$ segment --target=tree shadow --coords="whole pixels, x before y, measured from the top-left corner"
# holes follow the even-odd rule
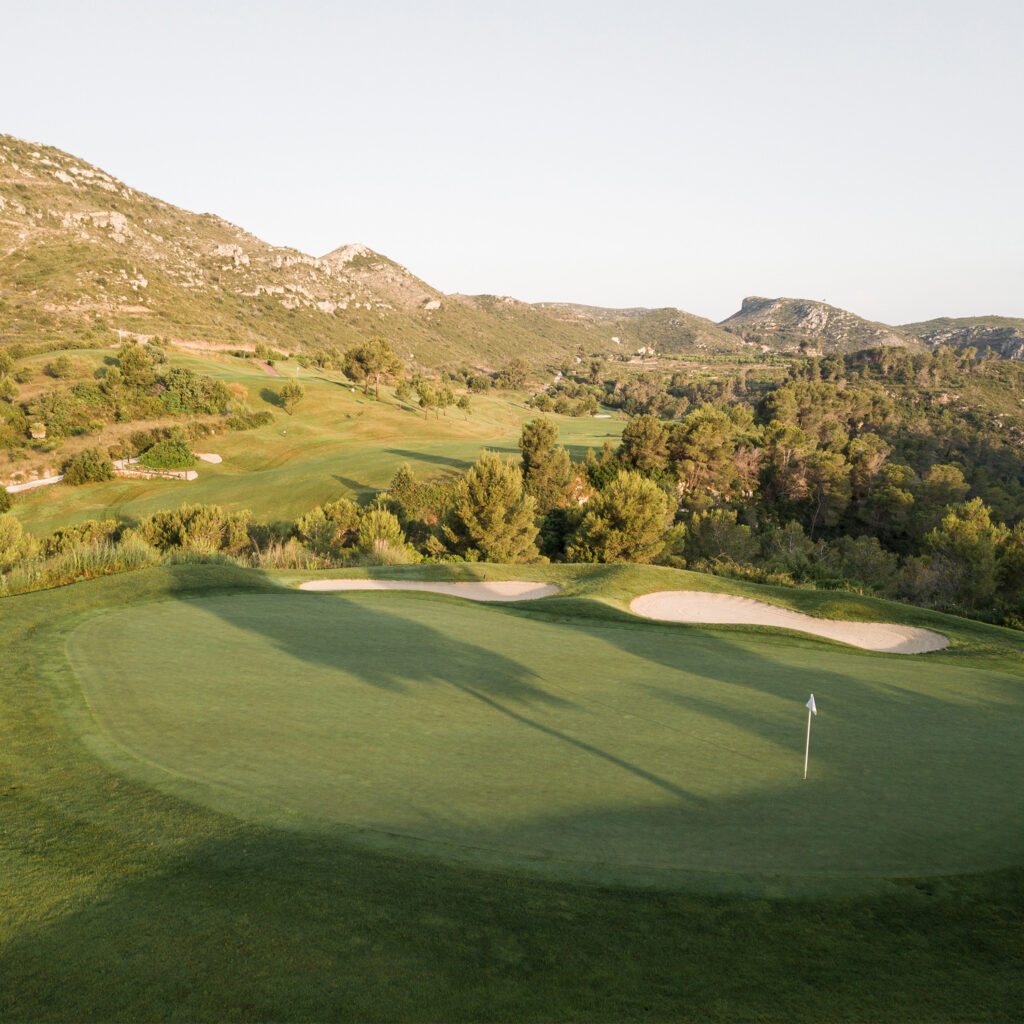
[[[188,843],[186,808],[166,807],[146,820],[164,827],[160,840],[142,843],[132,818],[98,848],[93,834],[73,833],[62,855],[76,865],[101,851],[107,858],[104,887],[7,939],[0,954],[0,1017],[7,1021],[194,1020],[400,1020],[571,1019],[599,1021],[701,1019],[715,1006],[715,1019],[891,1019],[893,1005],[910,1019],[956,1019],[967,1005],[978,1019],[1013,1020],[1019,1011],[1019,975],[1011,966],[1019,944],[1022,873],[1006,872],[983,884],[941,882],[924,888],[890,886],[837,898],[830,894],[792,901],[710,893],[622,890],[485,870],[340,842],[338,837],[291,833],[204,819],[215,837]]]
[[[4,788],[6,892],[14,896],[0,953],[0,1018],[7,1020],[265,1020],[698,1019],[890,1019],[895,1005],[907,1019],[956,1019],[967,1005],[979,1019],[1015,1020],[1020,1006],[1019,925],[1024,898],[1024,872],[1013,870],[979,879],[945,878],[850,894],[830,875],[827,859],[814,845],[828,829],[820,817],[843,804],[834,785],[793,786],[787,818],[802,830],[804,864],[818,857],[820,886],[811,899],[780,899],[775,878],[762,876],[741,896],[708,895],[696,874],[647,874],[638,851],[627,862],[621,853],[652,839],[696,835],[700,856],[720,867],[731,851],[718,824],[718,805],[742,826],[742,840],[752,849],[767,845],[766,810],[781,794],[771,791],[724,798],[709,809],[652,792],[652,801],[555,813],[467,833],[465,857],[474,858],[473,842],[497,852],[490,871],[459,864],[445,846],[391,845],[336,830],[319,833],[246,824],[136,785],[70,755],[78,740],[72,729],[54,735],[45,715],[31,717],[36,775],[26,772],[27,742],[7,766],[32,780]],[[282,595],[280,585],[251,570],[202,565],[177,567],[175,595],[180,601],[220,594]],[[954,849],[958,834],[945,827],[924,838],[906,823],[916,849]],[[844,811],[850,829],[878,827],[868,798],[860,816]],[[618,865],[594,835],[616,836]],[[1003,835],[1020,844],[1019,823],[1002,821]],[[109,581],[92,581],[67,598],[107,588]],[[142,574],[136,586],[157,600],[148,579]],[[560,867],[545,849],[568,850]],[[659,626],[631,630],[650,639]],[[491,689],[476,696],[503,703]],[[975,730],[980,721],[969,716],[962,728]],[[539,878],[550,866],[560,881]],[[974,839],[986,833],[959,823]],[[715,635],[727,655],[732,641]],[[678,866],[688,848],[678,841]]]
[[[387,454],[398,456],[406,460],[423,463],[447,466],[463,473],[473,465],[472,460],[459,459],[434,453],[428,450],[418,451],[394,448],[384,449]]]
[[[573,709],[577,702],[547,688],[546,681],[516,659],[457,638],[441,627],[457,599],[417,593],[415,603],[434,612],[435,627],[426,621],[388,611],[383,595],[316,594],[278,590],[261,608],[250,598],[203,601],[203,609],[236,629],[257,634],[291,657],[344,672],[366,684],[396,694],[411,694],[425,687],[450,687],[512,721],[610,764],[678,799],[700,802],[699,798],[662,775],[527,714],[525,709],[533,705],[549,709]],[[509,614],[506,609],[478,608],[464,610],[489,618]],[[329,607],[338,631],[328,629],[322,612]],[[282,602],[293,604],[292,614],[283,613]]]
[[[362,483],[354,479],[337,474],[332,474],[332,477],[348,490],[360,496],[366,494],[376,494],[379,489],[368,484]]]
[[[268,387],[263,387],[260,391],[260,397],[268,404],[278,408],[284,408],[284,403],[279,393],[273,389]]]

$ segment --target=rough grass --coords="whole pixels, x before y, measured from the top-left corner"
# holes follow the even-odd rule
[[[1019,935],[1024,924],[1024,874],[1017,868],[987,874],[905,879],[866,893],[784,898],[580,885],[363,846],[327,833],[243,821],[110,770],[91,747],[64,652],[66,637],[85,619],[134,603],[249,594],[276,601],[278,583],[257,572],[214,566],[165,567],[0,601],[0,796],[4,823],[0,851],[0,1018],[14,1020],[187,1019],[350,1020],[1017,1020],[1022,993]],[[665,573],[612,567],[559,575],[581,598],[510,617],[539,624],[577,608],[584,623],[625,619],[620,603],[639,588],[664,589]],[[1020,686],[1020,651],[1007,632],[962,622],[961,645],[920,662],[962,671],[976,659],[979,675],[1016,664],[1013,687]],[[653,634],[719,638],[729,650],[733,632],[650,625]],[[828,654],[842,649],[808,640],[793,649]],[[879,673],[894,659],[865,654]],[[425,599],[423,609],[454,603]]]

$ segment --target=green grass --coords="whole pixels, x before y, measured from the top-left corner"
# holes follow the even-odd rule
[[[42,536],[61,526],[98,516],[140,517],[158,510],[195,502],[218,504],[234,509],[248,508],[264,520],[289,520],[318,504],[345,496],[364,497],[385,486],[404,461],[421,477],[465,471],[485,447],[518,457],[518,439],[523,423],[540,415],[517,395],[473,396],[470,416],[452,408],[436,419],[400,404],[386,387],[377,402],[335,374],[299,371],[307,395],[290,417],[273,400],[285,379],[271,377],[248,361],[231,357],[203,358],[172,354],[170,362],[248,388],[251,406],[273,412],[274,423],[252,431],[219,434],[194,443],[195,450],[222,454],[221,465],[200,464],[198,480],[191,482],[118,478],[110,482],[73,488],[57,485],[21,495],[15,509],[25,528]],[[618,419],[588,419],[557,416],[561,440],[575,459],[583,459],[588,448],[599,449],[607,437],[617,443],[625,422]],[[277,363],[285,378],[295,376],[295,363]]]
[[[0,904],[0,1018],[12,1020],[400,1020],[1015,1020],[1019,1017],[1024,886],[1020,808],[1021,642],[1011,632],[877,602],[790,591],[802,610],[840,609],[853,618],[889,617],[946,631],[954,646],[919,659],[865,654],[784,633],[640,624],[622,610],[633,594],[675,585],[757,592],[692,574],[632,567],[462,567],[461,578],[552,578],[565,596],[511,608],[478,607],[430,595],[310,595],[281,589],[304,574],[264,574],[225,567],[176,565],[0,601]],[[723,840],[711,852],[730,873],[715,887],[687,871],[647,889],[624,884],[631,841],[668,858],[696,857],[707,833]],[[819,877],[813,845],[830,855],[867,859],[873,880]],[[805,689],[819,698],[809,783],[789,782],[800,773]],[[395,826],[425,839],[380,841],[351,828]],[[785,852],[782,832],[802,828],[807,849]],[[121,727],[150,764],[111,743]],[[748,875],[786,862],[799,879]],[[893,857],[923,876],[888,879]],[[416,567],[415,578],[443,575],[444,567]],[[544,841],[543,861],[522,854]]]
[[[1024,697],[1014,676],[890,659],[885,662],[799,640],[688,635],[646,624],[544,622],[433,595],[287,593],[134,606],[82,624],[67,647],[99,727],[117,745],[164,771],[155,780],[229,811],[241,806],[261,820],[322,821],[445,844],[504,863],[523,859],[570,874],[608,871],[613,878],[691,871],[731,874],[917,875],[1010,866],[1024,855],[1024,791],[1017,765],[1024,728]],[[824,709],[815,737],[813,784],[802,784],[803,703],[813,689]],[[163,652],[143,674],[126,652],[147,648]]]

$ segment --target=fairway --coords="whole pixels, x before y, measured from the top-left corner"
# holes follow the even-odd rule
[[[339,595],[284,591],[138,604],[90,617],[71,634],[66,647],[99,733],[98,748],[122,772],[211,808],[269,824],[329,830],[439,856],[577,877],[639,884],[664,883],[692,875],[915,876],[985,870],[1019,864],[1024,854],[1024,793],[1020,755],[1024,735],[1024,702],[1017,677],[917,658],[857,654],[817,641],[767,634],[625,622],[566,621],[429,594],[356,592]],[[806,698],[813,690],[821,713],[813,725],[810,780],[802,782]]]
[[[251,510],[257,517],[294,518],[318,504],[343,496],[366,499],[385,487],[404,462],[419,479],[465,472],[485,448],[518,458],[518,440],[523,424],[540,414],[525,405],[523,395],[505,392],[473,397],[470,415],[455,410],[427,418],[411,405],[397,401],[391,388],[383,388],[378,402],[328,371],[304,371],[300,379],[308,395],[293,416],[286,415],[274,399],[281,384],[249,361],[220,356],[202,358],[171,351],[170,363],[245,389],[251,408],[272,413],[274,422],[250,431],[228,432],[220,427],[198,447],[222,456],[221,464],[201,464],[194,482],[119,478],[83,487],[58,486],[25,493],[17,504],[17,513],[25,528],[40,534],[95,516],[140,517],[162,509],[197,502]],[[621,419],[556,416],[560,440],[575,461],[583,461],[588,449],[600,450],[606,440],[617,445],[624,425]],[[295,376],[297,365],[279,360],[278,367],[286,378]]]

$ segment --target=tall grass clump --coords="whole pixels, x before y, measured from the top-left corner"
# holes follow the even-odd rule
[[[318,555],[293,537],[286,540],[273,540],[264,546],[255,550],[248,558],[249,564],[255,568],[302,570],[329,568],[334,564],[332,560]]]
[[[11,595],[66,585],[75,581],[159,565],[163,560],[161,554],[138,536],[129,534],[119,542],[107,540],[94,544],[82,544],[48,558],[21,561],[5,575],[0,576],[0,595]]]

